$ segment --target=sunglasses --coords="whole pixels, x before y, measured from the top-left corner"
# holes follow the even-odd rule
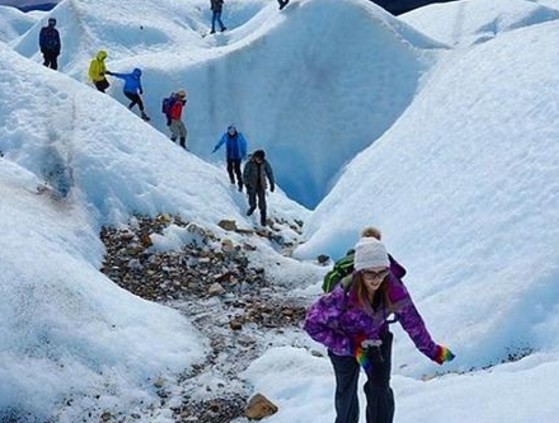
[[[361,271],[361,273],[364,278],[371,279],[385,279],[389,274],[391,272],[387,269],[377,272],[370,270],[365,270]]]

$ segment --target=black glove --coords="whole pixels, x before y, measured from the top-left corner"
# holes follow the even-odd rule
[[[111,72],[107,70],[108,71],[102,72],[99,74],[102,76],[106,75],[104,74],[108,75],[112,75],[112,72]]]
[[[139,91],[140,95],[143,95],[143,90],[141,90]]]
[[[168,117],[167,120],[167,126],[171,126],[172,121],[171,118]]]
[[[275,185],[273,184],[271,184],[270,189],[271,192],[274,192],[275,188]]]

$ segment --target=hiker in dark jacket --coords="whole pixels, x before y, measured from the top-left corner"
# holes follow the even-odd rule
[[[222,9],[224,1],[225,0],[210,0],[211,1],[212,19],[212,28],[210,33],[213,34],[216,32],[215,30],[215,26],[216,20],[219,24],[222,32],[226,30],[227,29],[221,20]]]
[[[246,141],[242,133],[238,132],[234,125],[230,125],[227,129],[227,131],[213,149],[212,154],[215,153],[224,143],[226,146],[226,150],[227,170],[230,178],[231,184],[235,184],[235,175],[236,177],[239,191],[242,191],[243,185],[243,181],[241,171],[241,161],[246,158]]]
[[[251,216],[255,210],[258,201],[258,207],[260,211],[261,223],[262,227],[266,225],[266,190],[267,186],[266,177],[269,181],[270,185],[270,191],[274,193],[275,187],[275,182],[272,168],[269,163],[265,158],[265,152],[262,150],[257,150],[252,155],[249,160],[245,165],[243,172],[243,181],[247,190],[249,204],[249,208],[246,212],[247,216]]]
[[[337,423],[357,423],[359,419],[359,407],[357,389],[361,365],[367,378],[364,389],[367,402],[366,423],[392,423],[395,409],[394,396],[390,384],[393,334],[389,329],[389,317],[392,313],[420,351],[439,365],[454,359],[454,354],[446,347],[434,342],[401,279],[405,273],[404,269],[387,254],[385,246],[380,242],[380,231],[369,227],[355,246],[354,271],[337,285],[331,293],[321,296],[307,311],[304,328],[311,338],[325,346],[333,366],[336,380],[335,405]]]
[[[124,94],[131,102],[128,107],[130,110],[137,104],[139,107],[141,114],[141,118],[146,121],[151,120],[145,113],[143,101],[140,95],[143,94],[143,89],[141,83],[141,79],[142,72],[139,68],[135,68],[132,73],[118,73],[106,71],[106,74],[116,77],[125,81],[123,89]]]
[[[278,0],[279,6],[279,10],[281,10],[288,4],[290,0]]]
[[[44,58],[43,66],[49,67],[55,70],[58,68],[57,59],[61,51],[61,44],[58,30],[55,28],[56,24],[56,18],[48,18],[48,26],[42,28],[40,32],[39,45]]]

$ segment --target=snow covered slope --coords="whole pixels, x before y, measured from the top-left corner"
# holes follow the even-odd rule
[[[309,204],[317,201],[346,161],[365,148],[348,166],[308,223],[308,242],[298,250],[299,257],[312,258],[322,252],[337,257],[350,247],[362,226],[379,225],[390,250],[409,270],[405,280],[435,339],[453,349],[458,358],[441,371],[459,371],[423,383],[420,377],[440,370],[420,355],[402,333],[396,333],[394,381],[398,399],[397,421],[553,422],[559,410],[556,406],[559,344],[559,252],[559,181],[557,168],[559,121],[557,99],[559,88],[557,45],[559,22],[553,9],[553,0],[482,3],[460,32],[436,26],[453,20],[431,7],[413,25],[458,48],[449,51],[373,6],[356,0],[294,0],[281,14],[272,0],[235,3],[224,17],[231,31],[202,39],[208,20],[207,1],[179,2],[122,2],[67,0],[52,13],[59,18],[65,46],[62,71],[82,82],[89,56],[101,47],[110,50],[109,68],[122,71],[140,65],[145,71],[146,99],[157,129],[165,130],[162,120],[156,120],[161,96],[182,85],[190,92],[187,116],[192,150],[205,159],[227,124],[234,120],[255,148],[265,146],[282,185]],[[0,295],[8,300],[0,303],[0,378],[8,383],[0,388],[0,407],[19,407],[44,413],[73,392],[112,392],[101,400],[133,409],[141,399],[153,395],[146,378],[185,367],[201,357],[192,349],[205,343],[175,312],[141,301],[118,289],[97,272],[103,249],[96,236],[101,224],[125,221],[132,212],[177,212],[208,227],[227,216],[249,225],[241,213],[245,198],[230,189],[222,169],[218,170],[175,146],[112,99],[18,56],[0,43],[0,149],[5,153],[0,170],[0,224],[6,246],[0,253]],[[327,358],[314,357],[306,350],[288,348],[270,351],[250,367],[245,377],[281,406],[272,422],[332,421],[333,376]],[[19,42],[17,49],[37,62],[37,25]],[[35,194],[35,187],[46,178],[65,197],[61,202]],[[451,16],[474,1],[446,5]],[[275,210],[289,206],[275,194],[270,199]],[[118,82],[109,93],[124,103]],[[527,355],[522,361],[497,365]],[[86,409],[88,398],[76,399]]]
[[[24,13],[14,8],[5,6],[0,6],[0,42],[9,42],[24,34],[26,32],[37,22],[37,18],[33,16]]]
[[[401,19],[427,35],[450,45],[457,45],[466,46],[486,41],[495,37],[502,33],[559,18],[559,10],[545,6],[546,2],[538,2],[526,0],[465,0],[448,4],[434,4],[411,12],[401,16]]]
[[[177,312],[140,299],[119,288],[99,272],[103,250],[98,234],[102,224],[124,222],[134,213],[155,215],[159,212],[179,213],[187,220],[212,228],[223,217],[251,224],[243,214],[246,204],[241,194],[231,190],[224,171],[207,164],[181,149],[109,97],[96,92],[68,77],[23,58],[0,43],[0,149],[4,155],[0,162],[0,228],[4,242],[0,252],[0,343],[2,347],[0,354],[0,419],[20,419],[19,409],[47,418],[55,407],[70,399],[77,409],[86,409],[92,395],[98,392],[103,395],[97,404],[132,409],[155,394],[152,385],[153,378],[182,371],[201,358],[205,342]],[[60,200],[37,194],[37,188],[47,180]],[[279,207],[273,205],[284,197],[276,192],[270,209],[290,208],[285,202]],[[78,417],[67,416],[63,421],[79,421]]]
[[[441,46],[402,23],[374,4],[358,0],[296,0],[280,14],[275,2],[237,4],[224,20],[230,29],[223,34],[202,38],[199,32],[207,30],[208,19],[207,6],[164,0],[156,4],[146,0],[119,4],[117,9],[109,0],[75,0],[64,2],[53,12],[59,19],[65,47],[62,59],[62,70],[83,81],[89,58],[101,47],[109,51],[108,67],[112,70],[129,70],[137,66],[144,69],[147,107],[155,114],[155,126],[167,134],[164,118],[159,113],[161,98],[182,86],[189,92],[186,119],[192,151],[203,158],[210,159],[213,146],[230,123],[234,122],[247,137],[251,149],[266,148],[280,184],[289,195],[308,206],[314,206],[324,196],[343,165],[385,131],[406,108],[418,89],[423,72],[431,65],[436,55],[434,48]],[[36,60],[36,27],[16,46],[19,52]],[[111,93],[124,102],[118,81]],[[289,154],[290,160],[277,160]],[[344,19],[330,19],[333,15]]]
[[[300,256],[312,257],[324,251],[338,257],[355,241],[358,231],[366,225],[375,224],[383,228],[389,248],[410,270],[407,280],[434,332],[460,351],[460,367],[482,366],[504,359],[510,351],[559,349],[557,330],[559,259],[559,171],[555,162],[558,155],[559,111],[557,104],[559,59],[554,46],[559,33],[559,20],[504,33],[493,40],[448,57],[432,74],[426,86],[398,122],[378,141],[353,161],[336,186],[315,212],[307,228],[310,240],[297,251]]]

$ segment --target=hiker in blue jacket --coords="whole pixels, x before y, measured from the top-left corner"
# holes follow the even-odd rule
[[[142,72],[139,68],[135,68],[132,73],[118,73],[106,71],[106,74],[116,77],[125,81],[123,89],[124,94],[131,102],[128,107],[131,110],[137,103],[141,112],[141,118],[146,121],[149,121],[150,119],[146,114],[144,110],[144,105],[142,99],[139,95],[143,94],[143,89],[141,83],[141,79]]]
[[[61,50],[61,44],[59,32],[55,27],[56,25],[56,18],[48,18],[48,26],[42,28],[40,32],[39,43],[41,52],[44,58],[44,66],[52,68],[53,70],[57,70],[58,65],[57,60]]]
[[[215,153],[224,143],[226,146],[226,150],[227,170],[230,178],[231,184],[235,184],[235,177],[236,175],[239,192],[243,190],[243,182],[241,170],[241,161],[246,158],[247,144],[243,134],[237,131],[236,127],[232,124],[227,128],[227,132],[223,134],[220,140],[213,149],[212,154]]]

